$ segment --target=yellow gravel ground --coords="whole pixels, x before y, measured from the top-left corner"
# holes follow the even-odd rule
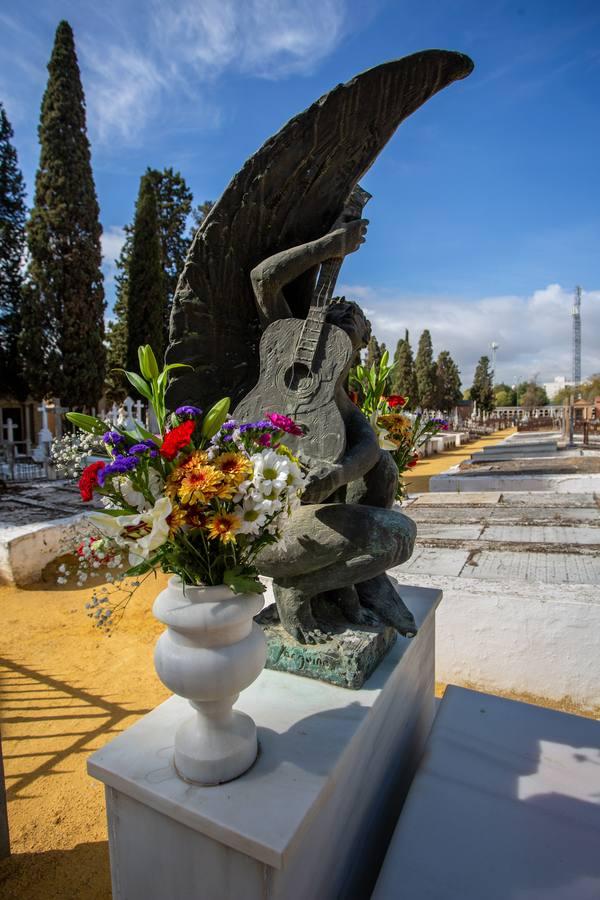
[[[2,705],[2,731],[13,857],[0,863],[0,897],[7,900],[109,900],[111,895],[103,793],[101,785],[86,775],[86,757],[167,697],[167,692],[156,677],[152,661],[153,647],[162,627],[150,614],[152,602],[164,580],[149,578],[134,598],[122,623],[110,638],[94,629],[83,608],[90,590],[55,585],[56,564],[48,568],[42,582],[24,589],[0,587],[3,632],[0,665],[0,697]],[[427,491],[429,477],[468,457],[474,448],[506,437],[508,431],[458,450],[418,463],[409,490]]]

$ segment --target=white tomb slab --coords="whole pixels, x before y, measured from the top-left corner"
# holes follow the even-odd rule
[[[400,817],[371,900],[396,900],[403,897],[419,900],[599,900],[600,886],[600,722],[451,686],[442,701],[423,758]]]
[[[236,706],[253,717],[259,730],[260,755],[252,770],[233,782],[210,788],[186,784],[175,774],[172,763],[174,730],[189,713],[189,706],[182,698],[171,698],[88,759],[88,772],[106,784],[113,895],[114,900],[299,900],[369,896],[406,793],[425,744],[434,715],[434,646],[435,612],[442,592],[403,586],[401,594],[421,627],[412,642],[401,637],[362,689],[353,691],[293,675],[265,670],[256,682],[241,694]]]
[[[392,569],[389,573],[400,581],[419,575],[430,575],[459,576],[469,559],[470,551],[460,548],[430,548],[418,546],[411,557],[406,563]]]
[[[587,553],[531,552],[516,551],[512,552],[492,551],[485,550],[476,552],[460,573],[463,578],[488,579],[494,581],[505,582],[510,579],[515,581],[556,584],[600,584],[600,557],[597,552],[591,551]]]

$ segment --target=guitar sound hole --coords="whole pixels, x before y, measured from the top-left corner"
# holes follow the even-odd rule
[[[296,392],[301,392],[309,388],[312,383],[313,376],[308,366],[302,363],[295,363],[285,372],[285,384],[288,390]]]

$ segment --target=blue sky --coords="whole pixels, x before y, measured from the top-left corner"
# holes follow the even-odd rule
[[[600,205],[598,172],[600,69],[600,4],[591,0],[485,0],[423,0],[418,4],[395,0],[320,0],[316,5],[282,0],[106,0],[102,4],[71,0],[4,0],[0,13],[0,95],[15,130],[15,141],[28,188],[32,189],[38,156],[36,128],[57,21],[65,17],[73,26],[88,106],[88,123],[104,238],[107,298],[113,302],[112,260],[119,250],[122,226],[131,220],[140,176],[147,166],[173,166],[184,174],[198,201],[217,197],[246,159],[270,134],[332,86],[373,65],[429,47],[463,50],[475,60],[475,73],[434,97],[399,129],[363,182],[373,196],[368,209],[370,224],[367,244],[345,262],[340,288],[367,308],[377,336],[392,345],[408,326],[415,342],[424,326],[431,329],[435,352],[448,348],[457,360],[468,385],[476,359],[498,341],[497,378],[510,382],[537,374],[542,381],[570,372],[569,315],[573,285],[583,285],[583,375],[600,370]]]

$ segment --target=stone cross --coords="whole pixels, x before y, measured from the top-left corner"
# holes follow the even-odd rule
[[[38,434],[38,443],[44,455],[47,456],[48,448],[54,438],[48,426],[48,408],[44,400],[41,405],[38,409],[42,414],[42,427]]]
[[[128,396],[125,399],[119,415],[119,424],[127,430],[131,430],[135,428],[135,423],[133,419],[133,410],[134,402],[132,398]]]
[[[67,407],[63,408],[61,404],[60,398],[54,398],[55,429],[55,438],[62,438],[62,415],[70,410]]]
[[[137,422],[142,423],[143,421],[143,412],[144,406],[139,398],[134,402],[135,412],[135,418]]]
[[[8,443],[13,444],[14,442],[14,432],[17,430],[18,426],[13,422],[12,418],[8,418],[6,422],[3,427],[7,435],[7,439]]]
[[[119,416],[119,409],[114,401],[108,415],[113,425],[117,425]]]

